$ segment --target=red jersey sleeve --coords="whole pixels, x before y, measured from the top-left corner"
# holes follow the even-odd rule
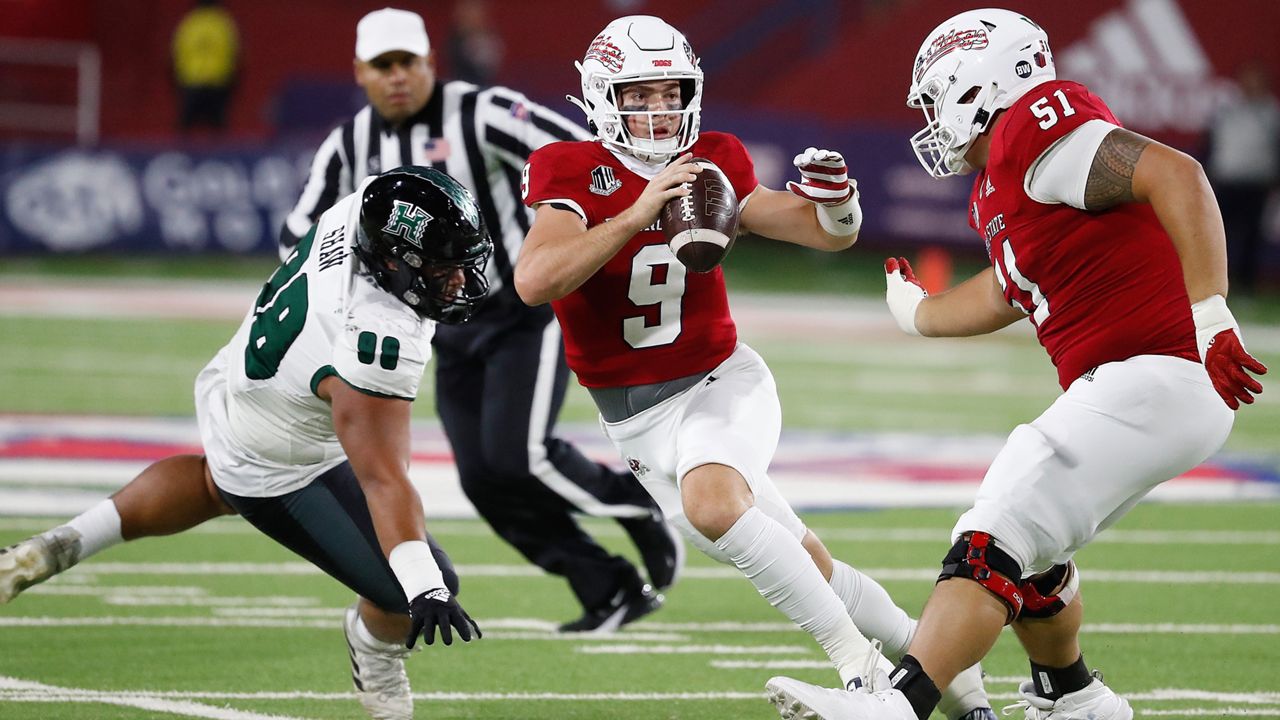
[[[549,144],[533,152],[524,168],[521,182],[522,200],[527,206],[532,207],[539,203],[560,201],[570,206],[592,226],[601,220],[592,216],[590,198],[584,197],[588,192],[589,185],[583,181],[584,173],[578,171],[584,154],[579,146],[591,144],[584,142],[566,142],[562,141]]]
[[[999,125],[999,135],[994,140],[988,167],[997,165],[1024,173],[1042,154],[1057,142],[1088,121],[1100,119],[1116,125],[1120,124],[1105,103],[1081,84],[1068,81],[1050,81],[1034,88],[1018,100],[1006,111],[1007,115]]]

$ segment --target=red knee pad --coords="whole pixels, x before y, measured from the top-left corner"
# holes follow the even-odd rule
[[[1021,567],[1017,561],[995,545],[995,539],[985,532],[969,532],[963,534],[944,559],[939,581],[954,577],[959,577],[973,580],[1000,599],[1006,606],[1008,613],[1006,624],[1010,623],[1020,615],[1024,605],[1024,598],[1017,581],[1021,578]]]

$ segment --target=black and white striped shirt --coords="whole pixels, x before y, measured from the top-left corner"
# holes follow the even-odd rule
[[[351,119],[332,131],[316,152],[309,177],[297,205],[287,217],[281,235],[281,246],[292,248],[324,211],[355,189],[365,177],[408,164],[440,167],[475,194],[496,249],[487,271],[492,295],[514,295],[512,271],[533,215],[522,203],[520,190],[522,169],[532,151],[555,141],[589,139],[586,131],[549,109],[532,102],[519,93],[504,87],[481,87],[462,81],[437,82],[425,108],[395,128],[385,123],[369,105]]]

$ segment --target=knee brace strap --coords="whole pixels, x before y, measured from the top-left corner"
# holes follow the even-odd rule
[[[983,532],[964,533],[944,559],[939,581],[953,577],[959,577],[973,580],[1004,602],[1008,611],[1007,624],[1017,618],[1023,607],[1024,601],[1017,581],[1021,576],[1021,568],[1018,562],[994,544],[994,538]]]
[[[1057,614],[1070,604],[1077,593],[1079,585],[1079,575],[1073,561],[1069,561],[1065,564],[1056,565],[1049,570],[1027,579],[1018,587],[1026,600],[1021,617],[1034,618],[1048,618]]]

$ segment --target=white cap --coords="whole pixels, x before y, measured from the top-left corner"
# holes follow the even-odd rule
[[[394,51],[402,51],[421,56],[426,56],[431,48],[422,17],[414,12],[390,8],[385,8],[370,13],[362,18],[357,25],[356,58],[367,63],[383,53]]]

